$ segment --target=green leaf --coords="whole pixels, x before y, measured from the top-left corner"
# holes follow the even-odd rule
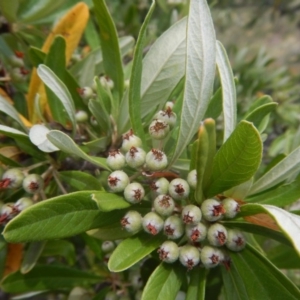
[[[204,300],[205,298],[205,293],[206,279],[207,271],[203,269],[194,268],[190,273],[190,280],[186,297],[186,300],[193,300],[195,299],[200,300]]]
[[[205,114],[210,99],[212,94],[215,74],[216,56],[216,41],[214,28],[209,8],[205,0],[190,0],[190,11],[188,19],[187,31],[186,62],[186,70],[184,94],[184,98],[182,106],[178,137],[172,158],[169,165],[173,164],[184,150],[198,129],[199,125]]]
[[[47,241],[45,245],[41,254],[41,256],[45,257],[49,257],[57,256],[65,258],[68,263],[68,264],[72,265],[75,263],[76,259],[76,254],[74,245],[70,242],[65,240],[49,240],[51,241]]]
[[[41,254],[46,243],[47,242],[42,241],[40,242],[36,242],[30,243],[27,249],[23,258],[22,264],[20,269],[20,273],[25,274],[31,271],[35,266]]]
[[[121,227],[120,220],[118,221],[110,224],[106,226],[102,226],[101,228],[93,229],[87,232],[87,234],[95,238],[99,239],[103,241],[108,240],[112,240],[112,241],[120,239],[125,239],[133,235],[131,234],[133,233],[128,232]]]
[[[210,100],[209,103],[208,107],[205,114],[204,119],[209,118],[215,119],[215,120],[219,117],[222,112],[222,88],[220,87],[213,95]]]
[[[164,300],[166,299],[171,300],[175,299],[178,292],[182,284],[184,275],[186,271],[178,264],[174,264],[170,265],[163,263],[157,267],[148,280],[143,292],[142,300],[151,300],[155,299],[160,300]],[[193,299],[198,299],[197,297]]]
[[[253,123],[255,125],[253,126],[259,127],[259,126],[265,117],[276,108],[278,104],[273,102],[271,103],[265,104],[259,107],[254,110],[249,114],[245,117],[246,120]]]
[[[278,245],[278,246],[271,248],[271,250],[267,252],[267,256],[270,261],[274,264],[275,264],[277,268],[284,269],[300,269],[300,261],[298,253],[292,248],[288,247],[284,245]]]
[[[230,255],[232,263],[228,271],[222,268],[222,273],[224,284],[226,299],[234,300],[237,299],[244,300],[261,299],[268,300],[299,299],[300,293],[297,287],[271,263],[268,260],[252,247],[248,245],[243,251],[235,253],[231,252]]]
[[[66,44],[65,39],[61,36],[56,36],[53,41],[50,48],[45,60],[44,64],[51,69],[59,79],[63,82],[63,78],[65,71],[65,67],[62,67],[66,65],[66,59],[65,55],[66,49]],[[60,123],[65,126],[67,125],[68,115],[64,109],[64,106],[62,102],[59,98],[55,89],[52,89],[47,86],[46,85],[47,102],[49,106],[54,120],[58,121]]]
[[[292,204],[300,198],[300,177],[298,177],[295,181],[289,184],[281,186],[277,188],[257,195],[246,199],[247,202],[255,203],[259,202],[261,204],[268,204],[277,206],[282,207]]]
[[[106,75],[107,75],[113,80],[119,95],[120,100],[123,94],[124,79],[121,56],[120,51],[116,29],[110,14],[104,0],[93,0],[95,14],[98,22],[100,33],[101,46],[103,55],[103,63]]]
[[[0,95],[0,111],[4,113],[13,119],[23,128],[25,132],[28,132],[28,130],[21,120],[19,115],[17,111],[5,98]]]
[[[7,224],[4,231],[4,237],[9,242],[15,242],[38,241],[42,240],[62,238],[75,235],[97,227],[105,226],[115,221],[120,220],[125,213],[121,210],[108,213],[100,212],[94,200],[90,196],[96,191],[82,191],[60,196],[38,203],[22,212]]]
[[[112,254],[109,260],[108,267],[111,272],[119,272],[127,269],[145,257],[153,251],[158,248],[165,238],[161,236],[153,236],[144,232],[142,232],[137,235],[126,239],[119,244]]]
[[[145,144],[144,129],[143,131],[141,112],[141,90],[142,68],[143,70],[142,63],[143,53],[146,36],[146,30],[150,20],[155,7],[155,1],[153,1],[151,6],[144,21],[140,30],[134,52],[132,68],[130,79],[129,89],[128,93],[129,103],[129,111],[131,126],[136,135],[140,137]]]
[[[96,120],[103,132],[108,132],[111,128],[111,121],[109,115],[106,110],[102,102],[101,101],[102,99],[97,100],[93,99],[90,99],[88,103],[88,107],[90,111],[95,118]]]
[[[254,175],[259,166],[262,155],[262,144],[259,133],[253,125],[246,121],[241,121],[232,134],[219,150],[215,156],[212,168],[212,173],[210,181],[205,192],[206,196],[210,197],[227,190],[248,180]]]
[[[101,278],[93,274],[76,269],[63,266],[55,265],[37,265],[32,271],[24,275],[19,272],[16,272],[9,275],[3,280],[1,286],[2,290],[8,293],[22,293],[34,291],[51,290],[57,290],[65,288],[70,288],[77,286],[88,286],[99,281]]]
[[[131,206],[130,202],[125,201],[124,198],[118,195],[112,193],[108,193],[103,191],[104,192],[99,192],[92,194],[92,198],[97,204],[98,208],[102,211],[107,212],[119,209],[127,208]]]
[[[290,213],[280,208],[273,206],[269,205],[251,204],[247,204],[242,206],[241,212],[253,211],[256,213],[266,213],[270,215],[281,229],[285,235],[291,242],[300,256],[300,238],[299,234],[300,228],[300,216]]]
[[[59,172],[59,176],[62,181],[65,182],[77,190],[101,190],[102,188],[100,181],[90,174],[86,173],[82,171],[61,171],[63,172]]]
[[[71,95],[69,91],[65,85],[56,75],[50,68],[45,65],[41,64],[37,69],[37,73],[46,86],[54,92],[60,100],[73,126],[73,135],[75,132],[76,128],[75,109],[73,100]]]
[[[52,130],[47,134],[47,138],[57,147],[64,152],[75,155],[107,170],[109,170],[109,169],[106,164],[106,159],[104,158],[98,157],[94,157],[90,156],[83,152],[71,138],[67,135],[60,131],[56,130]]]
[[[19,5],[19,0],[13,0],[9,1],[0,1],[0,10],[2,14],[6,19],[7,21],[12,23],[16,21],[17,19],[17,12]]]
[[[216,60],[218,69],[221,81],[222,89],[223,106],[224,122],[224,132],[223,141],[225,142],[233,132],[236,126],[237,113],[236,110],[236,91],[234,79],[233,74],[227,54],[225,49],[221,43],[217,40],[217,48],[216,46],[217,51]]]
[[[143,60],[143,66],[141,86],[141,117],[143,118],[153,111],[153,107],[161,106],[165,103],[172,92],[184,75],[186,26],[186,20],[185,18],[176,23],[166,31],[156,40]],[[120,116],[118,120],[118,127],[122,133],[127,129],[129,119],[128,96],[125,95],[122,101],[120,111]]]
[[[283,159],[261,177],[257,180],[255,182],[252,187],[249,195],[251,195],[273,187],[279,183],[284,181],[289,178],[293,174],[300,171],[300,146],[291,153]]]
[[[80,86],[83,87],[87,86],[91,86],[94,76],[99,75],[97,74],[103,73],[103,61],[102,52],[100,47],[97,48],[89,53],[81,60],[73,65],[70,69],[71,74],[78,80]],[[127,36],[119,38],[119,44],[122,56],[128,53],[128,52],[134,45],[134,38],[130,36]]]
[[[28,53],[29,58],[34,67],[36,67],[37,68],[39,64],[43,64],[45,60],[46,56],[46,54],[38,48],[31,46],[30,47]]]

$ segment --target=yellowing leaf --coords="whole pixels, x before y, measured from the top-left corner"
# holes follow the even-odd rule
[[[41,50],[46,53],[48,52],[52,43],[54,39],[57,35],[61,35],[65,38],[66,42],[66,62],[68,63],[71,57],[79,42],[87,23],[89,16],[89,10],[87,5],[83,2],[79,2],[69,11],[62,18],[48,36]],[[27,100],[28,100],[28,107],[30,120],[35,124],[38,119],[38,117],[34,110],[34,102],[36,94],[39,93],[40,97],[41,111],[44,113],[46,109],[48,115],[50,110],[48,108],[45,90],[43,85],[37,74],[36,69],[34,69],[32,73],[31,78]]]
[[[14,146],[5,146],[7,147],[2,147],[0,150],[0,154],[10,159],[17,161],[19,161],[19,155],[23,152],[20,149]]]

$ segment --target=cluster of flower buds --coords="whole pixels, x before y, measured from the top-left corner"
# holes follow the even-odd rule
[[[40,192],[43,188],[44,186],[44,182],[42,178],[39,174],[29,174],[25,176],[22,171],[21,169],[15,168],[11,168],[13,169],[9,169],[2,175],[2,179],[0,181],[0,189],[16,189],[21,187],[22,186],[24,190],[28,193],[33,194]]]
[[[121,226],[130,233],[134,234],[142,230],[152,235],[156,235],[162,232],[168,240],[162,244],[158,251],[160,259],[170,264],[178,259],[188,270],[199,264],[207,268],[212,268],[223,262],[227,267],[230,261],[227,250],[240,252],[245,246],[245,237],[241,231],[233,229],[228,229],[219,221],[234,218],[239,211],[239,204],[234,199],[228,198],[222,200],[216,199],[205,199],[201,205],[189,204],[193,194],[191,191],[195,190],[197,185],[197,170],[191,170],[188,174],[186,179],[181,178],[169,179],[160,177],[150,183],[150,194],[148,194],[145,184],[149,185],[148,178],[141,183],[136,181],[130,182],[130,178],[123,169],[127,166],[139,170],[141,175],[148,171],[161,171],[165,169],[168,163],[166,155],[160,150],[154,148],[147,153],[142,149],[142,141],[131,130],[123,136],[123,142],[120,150],[111,151],[107,158],[107,164],[113,171],[108,177],[107,183],[110,192],[123,193],[125,200],[132,204],[140,203],[144,199],[153,198],[151,211],[142,216],[138,211],[129,210],[121,220]],[[155,118],[157,124],[164,121]],[[161,138],[156,134],[151,137]],[[167,126],[171,123],[166,122]]]
[[[14,203],[12,202],[5,203],[1,203],[0,218],[0,224],[5,224],[13,218],[22,211],[33,205],[33,203],[32,199],[26,197],[22,197]]]

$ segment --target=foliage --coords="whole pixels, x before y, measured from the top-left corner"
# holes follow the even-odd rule
[[[1,54],[0,124],[1,142],[0,152],[1,170],[0,190],[2,198],[0,220],[3,230],[0,242],[0,258],[1,288],[3,292],[27,298],[41,294],[49,298],[53,293],[69,299],[182,299],[300,299],[299,282],[287,277],[281,269],[299,268],[300,240],[298,234],[300,227],[299,212],[285,209],[299,199],[300,147],[294,142],[283,155],[282,146],[268,148],[275,158],[269,163],[263,157],[263,142],[272,132],[268,124],[274,124],[273,113],[282,109],[269,95],[257,94],[272,85],[283,73],[258,77],[255,68],[268,63],[268,56],[261,52],[249,63],[236,64],[233,72],[225,48],[216,38],[209,6],[205,0],[191,0],[189,5],[160,1],[147,5],[118,2],[107,5],[104,0],[79,2],[65,1],[43,1],[26,4],[21,0],[0,3],[3,18],[0,38]],[[158,31],[153,31],[153,22],[163,14],[168,15],[168,20]],[[281,144],[299,135],[291,130],[290,135],[279,137]],[[138,20],[138,10],[146,12],[143,21]],[[283,89],[289,84],[285,81],[277,89]],[[155,33],[165,31],[154,41]],[[45,27],[50,33],[44,38]],[[187,17],[181,18],[188,7]]]

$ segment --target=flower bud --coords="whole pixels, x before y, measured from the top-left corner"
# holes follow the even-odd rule
[[[157,214],[153,212],[150,212],[144,216],[143,219],[143,227],[146,232],[151,234],[154,235],[158,234],[163,228],[164,224],[164,222],[162,218]]]
[[[191,225],[195,225],[199,223],[202,217],[202,214],[200,208],[194,205],[188,205],[184,207],[182,211],[182,219],[185,224]]]
[[[233,251],[240,251],[244,249],[246,245],[246,241],[244,236],[242,232],[238,230],[234,229],[228,229],[227,233],[227,237],[226,246],[227,248]]]
[[[240,207],[238,203],[234,199],[230,198],[228,198],[224,200],[223,199],[222,204],[225,210],[224,216],[227,218],[234,218],[239,211],[240,211]]]
[[[159,254],[159,258],[163,261],[167,263],[172,263],[176,261],[178,259],[179,255],[179,250],[178,246],[175,242],[171,241],[165,241],[160,247],[158,251],[157,251]]]
[[[21,170],[16,168],[13,168],[8,170],[3,174],[2,179],[0,182],[0,188],[17,188],[21,187],[24,177],[24,176]]]
[[[87,112],[83,110],[80,110],[76,112],[75,117],[76,121],[80,123],[85,122],[88,120],[88,114]]]
[[[27,197],[23,197],[21,198],[16,202],[14,206],[17,211],[22,211],[33,205],[33,203],[32,199],[31,199]]]
[[[214,199],[208,199],[202,202],[201,209],[203,216],[204,219],[208,221],[213,222],[221,219],[223,216],[225,212],[225,210],[222,204],[218,201]]]
[[[146,153],[142,148],[136,147],[132,146],[134,147],[131,147],[127,153],[126,152],[125,158],[128,165],[133,168],[138,168],[142,166],[145,162]]]
[[[189,196],[190,190],[190,188],[188,184],[185,180],[180,178],[176,178],[171,181],[169,185],[169,193],[174,200],[180,200],[185,199]]]
[[[194,170],[191,170],[188,174],[187,181],[190,187],[193,187],[191,188],[196,189],[197,183],[197,172],[194,168]]]
[[[82,98],[84,100],[88,100],[93,97],[93,95],[94,93],[92,88],[90,87],[84,87],[82,88],[77,88],[77,91]]]
[[[224,245],[226,243],[227,237],[227,232],[226,228],[222,225],[218,223],[215,223],[208,228],[207,234],[207,238],[210,244],[213,246],[219,247]]]
[[[104,88],[113,89],[114,85],[114,83],[112,79],[107,76],[101,76],[100,79],[99,78],[101,84]]]
[[[200,261],[200,255],[199,251],[196,247],[189,245],[185,245],[180,248],[179,258],[181,263],[185,266],[190,270],[197,265]]]
[[[142,216],[136,211],[128,211],[125,216],[121,219],[121,226],[127,231],[131,233],[136,233],[141,230],[142,226]]]
[[[43,188],[44,186],[44,182],[41,176],[37,174],[30,174],[26,176],[23,181],[23,187],[25,191],[32,194],[40,192]]]
[[[122,169],[125,165],[125,157],[118,149],[116,150],[110,151],[108,156],[106,160],[108,167],[113,170],[118,170]]]
[[[130,131],[123,135],[123,140],[122,144],[121,149],[123,152],[127,152],[129,151],[131,147],[140,147],[142,146],[142,142],[140,138],[133,134],[133,130],[131,129]]]
[[[177,239],[181,237],[183,235],[184,231],[184,226],[182,220],[177,216],[170,216],[165,220],[164,227],[164,234],[168,236],[169,239]]]
[[[141,202],[145,195],[145,193],[144,189],[140,183],[134,182],[127,185],[124,191],[124,196],[127,201],[133,204]]]
[[[168,101],[167,103],[166,101],[165,108],[163,109],[168,110],[166,109],[171,109],[172,110],[174,106],[174,103],[170,101]]]
[[[169,182],[166,178],[162,177],[152,182],[150,185],[151,190],[153,191],[155,195],[166,195],[168,192],[169,186]]]
[[[223,258],[224,256],[220,249],[215,248],[208,245],[207,245],[202,248],[200,256],[202,264],[203,264],[205,268],[213,268],[220,264],[219,263],[223,261]]]
[[[155,198],[153,205],[155,210],[159,215],[164,216],[168,216],[172,214],[174,210],[175,206],[174,200],[168,195],[159,195],[159,196]]]
[[[111,191],[114,192],[120,192],[124,191],[126,187],[129,183],[129,179],[128,175],[125,172],[118,170],[111,173],[108,178],[108,185]]]
[[[170,107],[169,106],[166,110],[162,110],[158,112],[155,116],[155,118],[164,122],[170,126],[170,128],[174,127],[176,122],[177,118],[176,114],[174,113]]]
[[[14,209],[14,204],[13,202],[10,202],[3,204],[1,208],[1,220],[7,221],[12,219],[18,212]]]
[[[168,161],[166,156],[165,153],[157,149],[153,149],[147,153],[146,158],[146,164],[148,168],[152,171],[157,171],[165,169],[167,167]]]
[[[23,67],[15,67],[17,68],[13,68],[10,72],[10,75],[13,81],[18,82],[24,82],[28,77],[29,71],[27,70]]]
[[[106,253],[112,252],[115,248],[115,246],[114,242],[110,241],[104,241],[101,246],[102,251]]]
[[[204,240],[206,240],[205,239],[207,235],[207,230],[206,226],[202,223],[199,222],[198,224],[194,225],[187,225],[186,228],[186,234],[189,240],[194,243],[200,242]]]
[[[159,140],[164,139],[167,135],[169,133],[170,129],[169,125],[165,122],[161,120],[156,119],[152,121],[149,127],[149,133],[152,138]]]
[[[9,61],[12,67],[21,68],[19,67],[24,67],[24,59],[23,61],[24,54],[22,52],[16,51],[15,50],[15,54],[11,56],[10,55]]]

